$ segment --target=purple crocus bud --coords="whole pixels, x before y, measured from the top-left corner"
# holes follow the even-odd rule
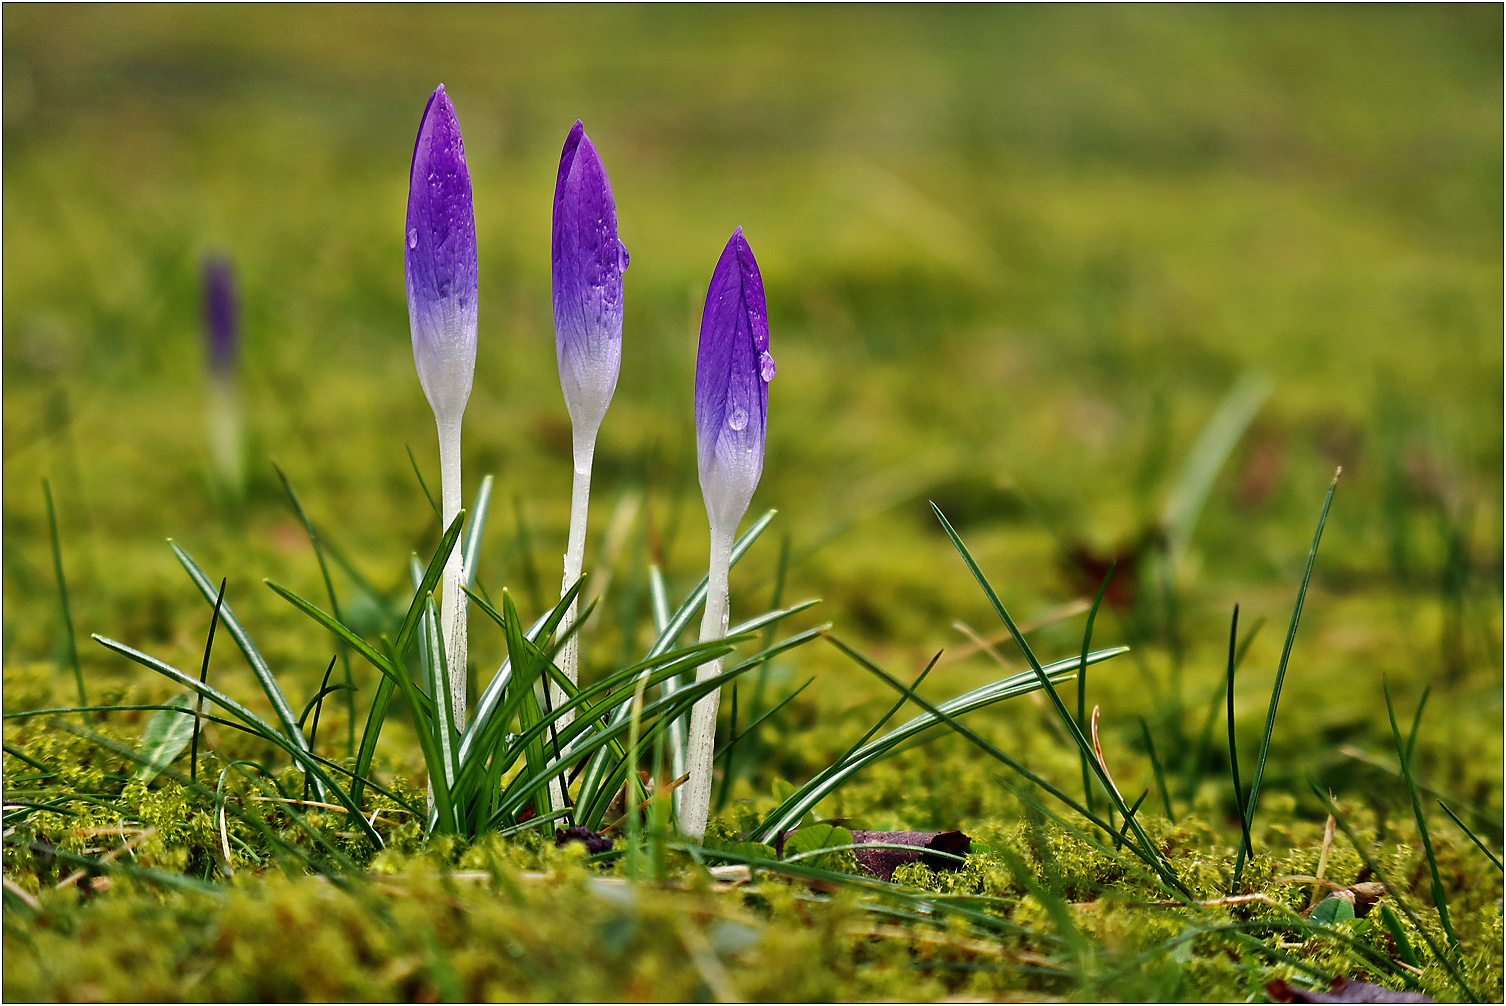
[[[431,95],[421,120],[412,158],[406,223],[405,276],[415,363],[420,381],[438,421],[458,423],[472,386],[476,346],[478,280],[472,190],[459,124],[453,106],[441,83]]]
[[[571,423],[593,440],[614,392],[620,369],[623,314],[623,273],[628,265],[628,252],[618,237],[615,203],[608,177],[598,152],[577,119],[566,139],[559,164],[554,200],[551,253],[553,296],[558,372]]]
[[[775,373],[775,363],[769,352],[769,335],[763,283],[754,257],[740,227],[735,230],[715,268],[706,297],[700,334],[695,387],[695,407],[699,476],[711,526],[733,532],[746,510],[761,475],[764,460],[768,385]]]
[[[204,258],[203,267],[205,337],[210,371],[216,378],[226,379],[234,372],[239,340],[237,301],[231,262],[226,257],[216,255]]]

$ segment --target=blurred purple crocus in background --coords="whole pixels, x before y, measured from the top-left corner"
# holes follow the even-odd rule
[[[211,255],[204,258],[203,267],[205,335],[210,372],[217,377],[231,374],[234,370],[239,348],[239,324],[237,299],[231,262],[223,255]]]
[[[239,314],[232,264],[224,255],[205,256],[202,267],[204,336],[210,385],[207,406],[207,420],[211,454],[217,479],[222,489],[233,498],[242,497],[245,487],[245,470],[241,415],[236,384],[236,366],[239,354]]]
[[[768,386],[776,371],[769,349],[769,330],[762,278],[741,227],[735,230],[715,268],[706,297],[700,333],[695,386],[695,411],[699,476],[711,531],[707,594],[700,636],[702,642],[725,636],[728,624],[728,575],[733,539],[761,476],[765,451]],[[697,839],[704,834],[709,810],[713,746],[720,691],[700,699],[692,709],[687,754],[689,777],[679,812],[681,829]],[[720,658],[696,669],[699,682],[721,673]]]
[[[620,371],[623,312],[623,273],[628,265],[628,252],[618,237],[615,202],[607,172],[595,147],[578,119],[567,135],[561,154],[554,197],[551,251],[553,302],[558,370],[562,391],[572,424],[574,470],[570,526],[564,562],[562,596],[579,580],[583,566],[592,463],[598,431],[613,395]],[[561,654],[560,668],[572,683],[578,680],[577,637],[571,636]],[[565,701],[565,693],[551,681],[551,703],[557,705]],[[557,784],[551,789],[556,810],[564,804]],[[565,616],[566,626],[575,619],[576,607],[573,603]],[[568,726],[573,717],[567,714],[560,721],[561,728]]]
[[[461,420],[472,386],[476,348],[478,287],[475,228],[471,185],[460,128],[453,104],[441,83],[431,95],[420,123],[411,163],[405,239],[405,279],[415,366],[436,420],[440,449],[442,521],[448,527],[461,509]],[[461,550],[457,547],[449,556],[442,580],[441,619],[456,724],[463,727],[466,717],[466,604],[460,588],[463,574]]]

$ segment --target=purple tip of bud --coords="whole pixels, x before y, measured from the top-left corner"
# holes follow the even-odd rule
[[[615,203],[606,170],[580,120],[569,131],[561,155],[554,198],[551,252],[553,297],[558,368],[563,394],[573,423],[592,431],[599,427],[612,397],[620,370],[623,311],[623,274],[628,264],[628,252],[618,237]]]
[[[769,348],[769,333],[763,283],[754,257],[740,227],[735,230],[716,266],[707,294],[701,326],[696,375],[695,402],[699,476],[712,526],[735,528],[748,506],[762,472],[765,445],[768,386],[776,370]]]
[[[209,368],[216,377],[228,377],[234,370],[238,350],[239,336],[237,301],[231,262],[223,256],[205,257],[202,268],[204,292],[204,319]]]
[[[478,287],[475,230],[471,183],[460,129],[454,108],[442,84],[431,94],[419,126],[411,164],[405,239],[405,278],[415,362],[422,386],[437,417],[458,421],[470,393],[475,361]]]

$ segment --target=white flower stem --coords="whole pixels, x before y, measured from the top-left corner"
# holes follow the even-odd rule
[[[215,374],[211,377],[208,406],[208,426],[210,446],[215,471],[224,488],[235,498],[239,499],[244,494],[245,476],[241,410],[233,377]]]
[[[696,839],[703,837],[707,825],[712,784],[712,762],[720,693],[719,689],[699,699],[692,708],[686,760],[689,775],[680,809],[680,825],[685,834]],[[721,528],[713,525],[711,529],[707,592],[699,640],[706,642],[726,635],[729,612],[728,574],[735,528]],[[721,673],[723,660],[719,658],[697,667],[696,682],[702,682]]]
[[[583,569],[590,491],[596,432],[576,430],[574,446],[574,468],[567,550],[564,556],[561,598],[565,595],[580,577]],[[565,643],[560,655],[560,669],[572,684],[578,684],[578,632]],[[549,681],[550,708],[555,710],[568,701],[567,695],[555,682]],[[557,779],[550,782],[551,808],[558,811],[564,807],[565,796]],[[574,622],[579,605],[578,598],[569,605],[561,625],[566,629]],[[557,729],[563,730],[573,722],[573,712],[566,712],[557,720]]]
[[[447,561],[443,572],[440,612],[448,673],[456,727],[462,730],[466,721],[467,685],[467,601],[460,585],[464,582],[461,544],[458,540]],[[452,422],[439,421],[438,425],[441,475],[441,513],[444,530],[448,528],[462,507],[460,436],[461,424],[458,417]]]

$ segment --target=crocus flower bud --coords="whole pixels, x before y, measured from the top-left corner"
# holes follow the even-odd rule
[[[558,370],[563,393],[573,426],[591,438],[599,428],[615,389],[620,367],[623,314],[623,273],[628,265],[628,252],[618,237],[615,203],[607,173],[581,122],[576,120],[565,141],[559,165],[553,206],[552,277]]]
[[[239,346],[239,326],[238,307],[231,263],[225,256],[207,256],[203,262],[203,318],[208,376],[206,421],[210,453],[213,461],[213,481],[217,490],[232,500],[237,500],[244,494],[246,474],[242,416],[236,384],[236,368]]]
[[[238,352],[239,339],[237,301],[231,264],[227,258],[217,255],[204,258],[203,267],[205,337],[209,370],[217,378],[226,379],[233,373]]]
[[[412,158],[406,224],[405,277],[415,364],[423,388],[439,423],[458,423],[472,387],[476,345],[478,280],[472,190],[460,129],[454,107],[441,84],[431,95],[421,121]]]
[[[749,504],[760,477],[764,460],[768,387],[776,368],[769,351],[769,335],[763,283],[754,257],[740,227],[735,230],[715,268],[706,297],[700,334],[695,387],[695,407],[699,477],[711,527],[733,532]]]

